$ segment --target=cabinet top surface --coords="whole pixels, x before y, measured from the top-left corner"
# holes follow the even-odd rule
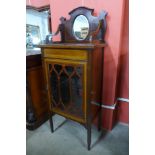
[[[106,44],[104,43],[53,43],[49,44],[42,44],[38,45],[38,47],[43,48],[58,48],[58,49],[62,48],[65,49],[63,48],[72,49],[87,49],[102,48],[106,46]]]

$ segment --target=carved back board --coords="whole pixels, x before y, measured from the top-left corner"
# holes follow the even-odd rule
[[[70,13],[69,11],[70,19],[68,20],[65,19],[67,18],[61,17],[60,20],[61,24],[60,22],[57,32],[54,34],[57,34],[60,30],[61,38],[61,42],[67,43],[68,42],[79,42],[77,43],[86,42],[91,42],[95,41],[104,42],[104,38],[106,29],[106,20],[105,18],[107,14],[107,12],[103,11],[102,10],[98,17],[94,16],[93,17],[94,10],[86,7],[79,7],[75,9],[73,9]],[[78,15],[83,15],[87,18],[89,25],[89,31],[87,37],[83,40],[77,40],[74,34],[73,33],[73,27],[74,21]]]

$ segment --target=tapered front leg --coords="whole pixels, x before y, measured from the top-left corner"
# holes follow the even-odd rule
[[[100,106],[99,109],[100,107],[98,114],[98,131],[101,131],[102,118],[102,108],[100,104]]]
[[[88,125],[87,132],[87,144],[88,150],[90,150],[91,142],[91,125]]]
[[[50,115],[49,119],[51,131],[53,133],[54,132],[53,121],[52,115]]]

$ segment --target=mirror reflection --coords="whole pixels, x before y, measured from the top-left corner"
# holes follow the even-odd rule
[[[80,15],[76,17],[74,21],[73,27],[73,31],[74,35],[77,40],[84,40],[87,36],[89,32],[89,24],[87,19],[84,15]]]

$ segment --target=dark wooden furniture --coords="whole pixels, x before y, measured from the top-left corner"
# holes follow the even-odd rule
[[[43,63],[45,74],[48,93],[48,100],[50,111],[49,115],[50,119],[51,131],[54,131],[52,118],[52,114],[56,113],[65,117],[69,119],[73,120],[82,124],[86,127],[87,131],[88,150],[90,150],[91,140],[91,123],[94,118],[98,115],[98,128],[101,129],[101,106],[97,108],[93,108],[91,105],[91,101],[93,101],[101,103],[102,84],[103,66],[103,49],[105,45],[103,38],[105,33],[106,25],[105,17],[107,13],[103,11],[98,18],[92,15],[94,10],[84,7],[80,7],[75,9],[69,13],[71,17],[68,21],[63,17],[60,18],[61,23],[60,24],[57,31],[54,35],[58,34],[60,31],[61,37],[61,42],[56,42],[49,45],[40,45],[42,51],[42,55]],[[78,23],[85,19],[86,23],[79,24],[84,26],[79,28],[74,24],[75,20],[79,15],[79,21],[75,21]],[[72,28],[75,27],[75,29]]]
[[[36,129],[38,127],[47,120],[48,120],[48,109],[47,98],[43,76],[43,71],[41,58],[41,54],[36,54],[38,55],[30,55],[26,57],[26,125],[27,129],[32,130]]]

